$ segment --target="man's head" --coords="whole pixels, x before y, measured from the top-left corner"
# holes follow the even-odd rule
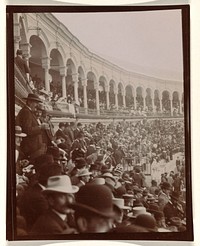
[[[42,103],[42,100],[35,94],[29,93],[27,98],[24,98],[26,101],[27,106],[30,107],[33,112],[35,111],[37,106],[38,106],[39,103]]]
[[[113,219],[115,214],[114,212],[112,198],[112,194],[110,190],[104,185],[94,184],[89,184],[80,188],[80,190],[77,194],[76,199],[76,203],[72,206],[75,211],[75,219],[77,226],[78,230],[82,233],[101,233],[109,231],[113,225]]]
[[[22,58],[23,53],[21,49],[18,49],[16,52],[17,57],[18,56],[21,56]]]
[[[60,122],[59,124],[59,128],[62,130],[66,129],[65,128],[65,123],[64,122]]]
[[[169,195],[171,191],[171,185],[167,182],[163,182],[163,184],[161,186],[162,191],[166,194]]]
[[[61,175],[57,176],[53,176],[49,178],[47,183],[47,187],[43,192],[44,194],[47,198],[50,208],[53,209],[62,214],[67,214],[70,210],[69,206],[74,202],[74,196],[73,194],[77,192],[80,189],[76,186],[71,185],[71,183],[70,178],[66,175]]]
[[[84,168],[86,169],[81,169],[78,173],[78,178],[84,182],[84,183],[88,183],[90,179],[90,177],[92,173],[87,170],[89,169]]]
[[[22,138],[28,136],[26,134],[22,132],[22,128],[19,126],[15,126],[15,142],[16,146],[20,146],[22,139]]]

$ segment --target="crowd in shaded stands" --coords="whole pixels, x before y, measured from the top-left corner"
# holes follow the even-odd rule
[[[143,170],[142,161],[151,163],[155,161],[159,163],[162,159],[167,163],[174,158],[175,153],[184,153],[184,122],[171,120],[144,120],[136,122],[127,122],[113,123],[106,125],[101,123],[84,125],[79,122],[60,122],[58,130],[54,132],[54,128],[49,117],[41,106],[41,98],[30,93],[26,99],[27,103],[16,118],[15,140],[16,144],[16,172],[17,216],[16,223],[18,236],[30,235],[75,234],[87,233],[148,232],[177,232],[186,230],[186,221],[184,189],[185,174],[184,169],[185,165],[184,160],[177,158],[175,169],[168,173],[163,173],[159,183],[154,180],[148,185]],[[125,169],[127,159],[131,169]]]

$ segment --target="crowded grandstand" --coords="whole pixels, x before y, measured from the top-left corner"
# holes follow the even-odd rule
[[[176,81],[168,81],[128,72],[93,54],[91,59],[91,52],[85,47],[52,14],[38,13],[14,14],[15,27],[14,32],[15,50],[14,71],[15,93],[15,159],[16,181],[16,230],[17,236],[96,233],[173,232],[182,232],[186,230],[185,140],[183,84]],[[53,38],[48,33],[50,27],[53,31],[59,25],[59,29]],[[98,70],[102,60],[105,68]],[[45,27],[45,22],[49,23],[49,28]],[[80,51],[80,62],[77,54]],[[65,52],[65,44],[69,52]],[[135,79],[139,81],[134,84]]]

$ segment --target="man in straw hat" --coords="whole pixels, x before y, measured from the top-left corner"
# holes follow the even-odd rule
[[[23,138],[27,136],[26,134],[22,132],[22,128],[19,126],[15,126],[15,159],[16,163],[21,160],[24,159],[24,155],[22,151],[21,150],[20,146],[22,141],[22,137]]]
[[[93,173],[89,172],[89,170],[85,168],[86,169],[82,169],[78,171],[77,176],[79,180],[79,183],[77,185],[79,188],[87,184],[90,180],[90,175]]]
[[[40,216],[32,227],[31,234],[39,235],[54,234],[70,234],[75,233],[75,228],[70,228],[66,221],[67,221],[68,215],[71,211],[69,205],[73,202],[74,198],[73,194],[77,192],[80,189],[76,186],[71,185],[70,178],[66,175],[61,175],[59,176],[53,176],[48,178],[47,187],[43,190],[43,194],[45,195],[49,205],[49,209],[45,213]]]
[[[37,105],[42,102],[40,98],[37,95],[29,93],[27,98],[23,98],[26,100],[26,105],[21,109],[16,118],[16,125],[19,125],[22,129],[22,130],[27,136],[23,138],[21,145],[23,153],[28,157],[33,160],[40,155],[45,153],[46,147],[42,139],[42,132],[43,130],[49,128],[48,124],[45,123],[39,124],[36,117],[34,113],[36,110]]]
[[[110,190],[105,185],[93,184],[88,184],[81,187],[76,197],[76,202],[71,206],[75,211],[75,220],[77,228],[80,233],[104,233],[109,231],[113,226],[113,220],[115,215],[113,202],[112,201],[112,195]]]

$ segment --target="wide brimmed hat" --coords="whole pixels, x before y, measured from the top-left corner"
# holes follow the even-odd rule
[[[175,191],[173,191],[170,196],[172,199],[179,201],[180,199],[180,193]]]
[[[164,216],[163,212],[162,212],[157,204],[150,204],[148,208],[147,207],[147,212],[151,212],[150,213],[162,216]]]
[[[43,101],[39,98],[40,97],[35,94],[31,93],[29,93],[27,98],[23,98],[23,99],[32,101],[41,102],[42,104]]]
[[[157,231],[156,221],[154,217],[152,216],[151,215],[151,214],[150,214],[145,213],[138,215],[135,220],[134,224],[139,225],[137,226],[141,226],[147,229],[148,231],[153,232],[157,232],[158,230]]]
[[[84,211],[85,214],[89,213],[93,213],[100,216],[108,218],[113,218],[115,215],[114,208],[113,210],[112,194],[109,188],[104,185],[92,184],[87,184],[83,186],[82,186],[77,194],[76,198],[76,202],[70,206],[76,211]]]
[[[27,136],[28,135],[22,132],[22,128],[19,126],[15,126],[15,136],[24,137],[25,137]]]
[[[170,183],[166,182],[164,182],[161,184],[161,188],[164,189],[171,190],[171,186]]]
[[[132,212],[127,214],[128,217],[131,218],[135,218],[139,215],[143,214],[147,214],[152,215],[148,212],[147,212],[145,207],[139,206],[141,207],[133,207]]]
[[[78,172],[78,177],[81,177],[91,175],[92,173],[88,171],[90,170],[87,169],[83,169]]]
[[[124,201],[124,199],[118,198],[113,198],[113,204],[114,204],[120,208],[121,209],[128,210],[132,208],[128,206],[125,206]]]
[[[64,193],[68,194],[69,193],[74,193],[78,192],[79,188],[79,187],[72,185],[71,182],[70,178],[66,175],[62,175],[58,176],[55,176],[49,177],[47,184],[47,186],[45,190],[42,191],[46,194],[54,192]]]

